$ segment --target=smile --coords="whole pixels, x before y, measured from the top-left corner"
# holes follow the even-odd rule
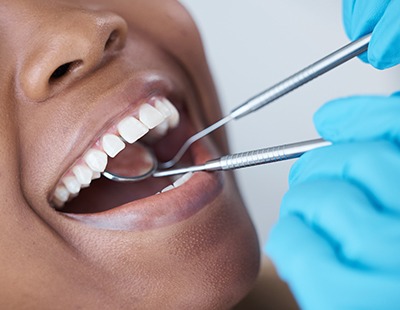
[[[167,98],[154,98],[147,103],[140,105],[138,109],[128,116],[124,116],[117,124],[108,129],[104,135],[94,143],[94,144],[64,175],[57,186],[51,201],[57,208],[63,208],[65,203],[79,195],[81,189],[89,187],[92,181],[101,177],[101,173],[105,171],[109,158],[114,158],[129,145],[134,145],[140,138],[147,138],[153,140],[163,137],[169,129],[174,128],[179,124],[179,113],[173,104]],[[145,154],[140,158],[143,164],[147,159]]]
[[[110,167],[116,167],[120,175],[132,173],[132,157],[137,172],[152,159],[146,150],[150,148],[160,161],[167,159],[193,131],[191,121],[186,110],[181,106],[180,110],[166,97],[156,96],[134,105],[135,109],[115,120],[71,166],[60,178],[50,199],[50,204],[66,217],[98,228],[112,230],[146,230],[171,224],[188,218],[214,199],[222,189],[222,179],[220,174],[197,173],[184,175],[178,178],[152,178],[136,183],[117,183],[101,177],[101,173]],[[182,161],[186,164],[199,163],[209,159],[214,152],[212,143],[206,139],[193,145]]]

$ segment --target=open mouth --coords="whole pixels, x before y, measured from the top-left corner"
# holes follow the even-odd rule
[[[157,204],[163,204],[162,195],[170,191],[180,189],[191,180],[198,178],[193,183],[199,185],[212,177],[200,177],[189,174],[178,177],[164,178],[155,178],[151,177],[143,181],[132,183],[122,183],[111,181],[101,176],[102,172],[111,168],[120,175],[131,175],[133,170],[139,170],[146,166],[149,158],[147,151],[140,151],[143,146],[152,151],[160,162],[166,161],[172,157],[185,140],[194,133],[193,127],[186,110],[181,106],[177,107],[164,97],[154,97],[142,104],[134,111],[115,122],[63,175],[57,185],[49,202],[59,211],[67,215],[78,216],[89,216],[92,220],[94,216],[112,211],[146,198],[150,199],[156,197],[161,200]],[[182,159],[182,163],[189,165],[209,158],[212,152],[206,142],[193,146]],[[187,210],[180,210],[184,217],[188,215]],[[190,204],[198,205],[193,210],[198,209],[199,205],[191,200]],[[176,213],[173,217],[176,221],[179,217]],[[215,182],[206,181],[210,186]],[[176,205],[183,201],[175,201]]]

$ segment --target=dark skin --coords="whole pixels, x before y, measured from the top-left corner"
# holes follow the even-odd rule
[[[228,309],[238,303],[253,288],[259,269],[259,252],[256,234],[231,175],[208,176],[199,174],[192,182],[193,188],[210,180],[219,184],[215,195],[200,200],[198,209],[184,217],[142,230],[133,225],[111,230],[89,225],[83,220],[70,218],[66,213],[55,211],[51,203],[51,196],[58,181],[66,170],[81,156],[97,137],[102,128],[125,110],[154,94],[179,99],[187,114],[192,128],[197,130],[221,117],[219,104],[196,27],[188,14],[176,0],[142,0],[98,1],[0,0],[0,7],[0,64],[2,68],[1,82],[0,127],[0,190],[2,215],[0,219],[0,299],[2,308],[17,309]],[[188,197],[182,192],[171,192],[135,202],[135,208],[157,208],[165,208],[164,203],[179,204]],[[207,143],[211,153],[219,154],[227,152],[227,142],[222,132]],[[118,227],[118,219],[111,223]]]

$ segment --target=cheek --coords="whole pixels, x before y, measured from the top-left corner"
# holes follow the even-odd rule
[[[16,114],[14,101],[11,96],[7,96],[8,93],[5,82],[0,88],[0,93],[2,96],[0,103],[0,116],[1,118],[0,125],[0,193],[1,197],[6,197],[10,198],[19,193],[20,158],[19,153],[19,128],[21,127],[18,122],[18,118]],[[0,85],[5,81],[0,79]],[[6,201],[10,202],[7,198]]]
[[[71,142],[75,141],[70,138],[77,135],[76,125],[71,117],[71,113],[63,110],[62,106],[53,102],[51,106],[41,107],[36,106],[31,108],[26,105],[19,110],[20,121],[23,125],[20,129],[20,150],[21,172],[21,187],[28,201],[33,205],[46,203],[47,196],[51,186],[57,181],[58,174],[62,172],[63,166],[63,157],[72,149]]]
[[[22,126],[19,122],[17,112],[17,105],[13,91],[15,82],[15,67],[16,59],[15,52],[12,48],[12,43],[10,40],[9,29],[5,28],[7,22],[7,18],[0,18],[0,66],[1,70],[0,79],[0,161],[0,189],[3,190],[10,185],[10,181],[19,176],[18,136],[18,131]],[[0,12],[1,15],[1,7]]]

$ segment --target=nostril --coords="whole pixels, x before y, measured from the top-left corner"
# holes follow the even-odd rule
[[[109,49],[118,43],[120,36],[119,31],[117,30],[115,30],[111,32],[105,44],[104,49],[105,51]]]
[[[70,68],[72,63],[67,63],[60,66],[54,71],[50,77],[50,80],[53,81],[59,79],[65,75],[70,71]]]
[[[83,61],[76,61],[72,62],[69,62],[64,64],[60,66],[52,73],[50,77],[49,82],[54,82],[58,80],[59,80],[67,75],[79,66],[82,62]]]

